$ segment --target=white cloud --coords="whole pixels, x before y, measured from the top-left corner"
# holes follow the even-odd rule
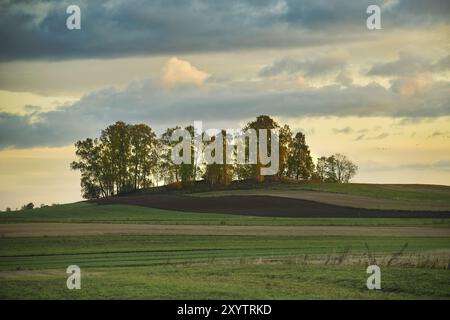
[[[167,62],[162,71],[161,78],[162,84],[167,88],[172,88],[179,84],[193,84],[199,86],[201,86],[204,82],[210,75],[207,73],[200,70],[187,61],[182,60],[175,57],[171,57]]]

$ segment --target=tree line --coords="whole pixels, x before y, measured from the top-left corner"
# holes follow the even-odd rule
[[[212,185],[227,185],[236,180],[253,180],[262,183],[266,177],[260,174],[262,166],[259,156],[255,164],[225,163],[226,143],[222,143],[224,160],[222,164],[207,164],[194,155],[199,152],[198,147],[192,144],[191,149],[192,162],[176,165],[171,160],[171,153],[173,148],[178,142],[171,139],[172,133],[181,127],[168,128],[160,137],[146,124],[129,124],[119,121],[103,129],[99,138],[89,138],[75,142],[76,154],[79,160],[71,163],[71,169],[81,171],[81,180],[82,196],[87,199],[91,199],[116,195],[163,184],[174,184],[182,186],[188,186],[198,180],[205,180]],[[337,154],[327,157],[319,157],[315,166],[305,135],[301,132],[293,133],[288,125],[280,125],[269,116],[262,115],[246,124],[243,130],[252,129],[277,129],[279,142],[279,169],[276,175],[279,179],[310,180],[329,182],[347,183],[356,173],[358,167],[342,154]],[[185,128],[193,138],[196,133],[193,125]],[[270,144],[268,140],[268,148],[270,153]]]

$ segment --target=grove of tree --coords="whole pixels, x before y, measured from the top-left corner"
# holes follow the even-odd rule
[[[98,138],[89,138],[75,142],[77,160],[70,165],[73,170],[80,170],[82,195],[86,200],[126,193],[159,185],[176,184],[182,187],[187,187],[195,181],[204,179],[212,185],[227,185],[236,180],[251,180],[262,183],[266,177],[260,174],[262,166],[258,155],[256,164],[236,164],[236,149],[228,150],[226,144],[227,132],[222,129],[223,143],[223,163],[206,164],[197,154],[202,151],[193,142],[191,146],[191,162],[177,165],[172,162],[171,153],[173,148],[178,142],[171,139],[172,133],[181,127],[168,128],[159,138],[147,124],[129,124],[119,121],[104,129]],[[280,125],[269,116],[261,115],[246,125],[243,130],[254,129],[259,142],[259,129],[278,129],[279,149],[279,169],[276,175],[278,179],[348,183],[356,173],[357,167],[345,155],[337,154],[327,157],[319,157],[315,166],[305,135],[301,132],[293,133],[288,125]],[[204,137],[205,133],[194,132],[194,127],[190,126],[185,128],[190,135],[200,134]],[[227,151],[235,160],[231,163],[227,163],[226,158]],[[267,138],[267,149],[270,154],[270,134]],[[216,137],[208,137],[208,141],[215,141]],[[206,142],[200,148],[206,147]]]

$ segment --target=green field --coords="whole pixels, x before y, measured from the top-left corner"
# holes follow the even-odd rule
[[[450,298],[450,275],[447,269],[449,238],[357,237],[315,237],[187,236],[127,236],[1,238],[0,297],[5,298],[171,298],[332,298]],[[365,268],[370,262],[366,245],[383,270],[384,290],[378,293],[369,292],[365,287]],[[65,268],[73,264],[79,265],[86,276],[82,278],[83,289],[76,293],[69,292],[64,286],[66,277]],[[405,243],[409,243],[402,255],[387,265],[395,253],[400,251]]]
[[[89,267],[115,267],[125,265],[150,265],[155,264],[196,262],[223,259],[229,259],[277,257],[303,257],[307,255],[311,258],[326,259],[331,255],[339,256],[343,252],[350,248],[349,254],[361,260],[361,264],[367,262],[367,254],[366,243],[373,254],[380,256],[380,263],[384,257],[389,258],[391,254],[397,252],[408,242],[408,246],[403,253],[403,259],[410,255],[416,257],[420,254],[444,252],[448,249],[449,239],[445,238],[411,237],[365,237],[331,236],[327,237],[255,236],[183,236],[175,235],[153,236],[125,235],[127,236],[88,236],[70,237],[4,238],[0,240],[1,246],[0,255],[2,259],[0,263],[0,270],[60,268],[76,262]],[[418,262],[410,260],[411,265]]]
[[[37,231],[44,224],[64,227],[78,223],[85,225],[148,226],[192,226],[190,235],[181,235],[169,230],[166,235],[151,235],[133,234],[125,228],[122,234],[43,236],[4,234],[0,237],[0,299],[7,299],[270,299],[450,299],[450,232],[450,219],[338,218],[273,218],[204,213],[177,212],[121,205],[103,205],[82,202],[20,212],[0,213],[0,230],[26,225]],[[300,236],[296,235],[260,233],[256,235],[233,234],[233,230],[245,226],[261,226],[275,230],[280,227],[320,226],[325,231],[323,235]],[[366,267],[370,264],[380,265],[382,272],[382,290],[374,291],[366,289]],[[82,290],[68,290],[66,286],[66,267],[74,264],[80,266],[82,273]],[[372,235],[329,235],[326,231],[334,226],[344,227],[350,232],[359,228],[370,228]],[[230,235],[198,235],[195,230],[214,225],[221,227],[229,227]],[[405,199],[420,186],[404,186],[395,197]],[[349,187],[353,194],[366,192],[370,185]],[[373,235],[377,228],[392,228],[392,233]],[[396,234],[394,230],[405,230],[412,227],[412,235]],[[430,236],[414,234],[425,228]],[[331,190],[321,190],[326,194],[339,194]],[[421,198],[434,198],[435,194],[427,194]],[[378,194],[379,185],[374,185],[374,194]],[[307,188],[307,185],[296,185],[295,188]],[[436,187],[438,194],[443,189]]]
[[[313,190],[317,191],[366,196],[373,198],[411,200],[415,201],[420,200],[432,200],[450,202],[450,199],[447,198],[450,192],[450,186],[434,185],[412,184],[372,184],[350,183],[346,184],[332,183],[302,183],[298,184],[289,184],[276,186],[275,189],[284,190]]]
[[[366,277],[365,268],[341,266],[316,266],[285,264],[209,264],[200,266],[186,265],[152,266],[151,267],[93,268],[83,273],[81,290],[66,290],[65,285],[67,275],[63,271],[19,274],[13,273],[5,275],[1,282],[0,298],[49,299],[225,299],[435,299],[450,299],[450,294],[448,270],[436,270],[426,271],[421,268],[391,268],[382,270],[382,291],[369,291],[365,286]]]

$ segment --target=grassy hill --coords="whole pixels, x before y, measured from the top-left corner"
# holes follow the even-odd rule
[[[297,184],[274,184],[259,188],[243,190],[224,190],[209,192],[200,192],[193,195],[198,196],[249,195],[266,195],[309,200],[342,206],[371,209],[418,210],[443,211],[450,211],[450,186],[431,185],[379,184],[357,184],[319,183],[301,183]]]

